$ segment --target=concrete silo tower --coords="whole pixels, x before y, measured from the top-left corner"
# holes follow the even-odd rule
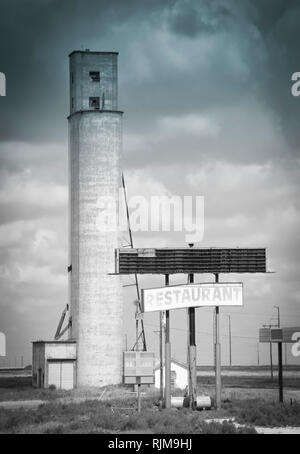
[[[116,209],[120,179],[120,156],[122,144],[122,112],[118,111],[117,96],[117,52],[95,52],[87,51],[75,51],[70,54],[70,102],[69,131],[70,206],[70,301],[72,322],[71,337],[77,340],[77,386],[100,386],[120,383],[122,374],[122,289],[119,276],[108,275],[114,271],[114,250],[118,245],[118,239]]]

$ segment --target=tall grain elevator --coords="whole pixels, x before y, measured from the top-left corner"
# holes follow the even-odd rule
[[[123,317],[122,288],[119,276],[108,274],[114,272],[114,249],[118,247],[117,209],[120,180],[120,159],[122,144],[122,112],[118,111],[117,59],[119,55],[115,52],[95,52],[87,50],[71,52],[70,57],[70,114],[68,118],[69,126],[69,188],[70,222],[69,245],[70,262],[69,271],[70,306],[72,324],[70,338],[77,341],[77,355],[76,378],[77,386],[101,386],[120,383],[122,378],[122,323]]]

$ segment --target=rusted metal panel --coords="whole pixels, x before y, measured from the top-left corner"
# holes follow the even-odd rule
[[[236,248],[232,249],[228,248],[183,248],[133,249],[121,248],[116,251],[116,274],[164,274],[187,273],[251,273],[266,272],[266,248]]]

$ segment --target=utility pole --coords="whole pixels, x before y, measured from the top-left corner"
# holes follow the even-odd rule
[[[283,374],[282,355],[282,342],[278,342],[278,375],[279,395],[279,402],[283,402]],[[274,306],[274,308],[276,308],[278,313],[277,322],[277,327],[280,328],[280,310],[279,306]]]
[[[219,309],[218,305],[215,309],[215,363],[215,367],[216,389],[216,409],[219,410],[221,409],[221,348],[220,344],[219,321]],[[219,274],[215,274],[215,282],[218,283],[219,281]]]
[[[171,355],[170,332],[170,317],[169,310],[166,310],[166,317],[165,340],[165,408],[171,408]],[[169,276],[167,273],[165,276],[165,285],[169,287]]]
[[[277,309],[277,327],[280,328],[280,310],[279,306],[275,306],[273,307]]]
[[[270,364],[271,380],[273,381],[274,376],[273,373],[273,366],[272,349],[271,332],[270,333],[269,345],[270,351]],[[271,324],[271,323],[267,325],[263,325],[263,327],[268,328],[269,328],[270,331],[272,327],[274,327],[274,325]],[[276,325],[275,325],[276,328],[278,326]]]
[[[260,363],[259,348],[259,341],[257,344],[257,359],[258,367]]]

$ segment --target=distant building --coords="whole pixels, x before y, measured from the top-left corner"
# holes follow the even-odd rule
[[[73,389],[76,385],[76,341],[37,341],[33,343],[33,358],[32,381],[32,386],[40,388],[47,388],[52,385],[57,389]]]
[[[188,387],[188,368],[186,364],[181,363],[174,359],[171,359],[171,385],[172,389],[178,388],[183,390]],[[155,368],[155,387],[160,389],[160,367],[158,364]],[[163,367],[163,381],[165,376],[165,367]]]

